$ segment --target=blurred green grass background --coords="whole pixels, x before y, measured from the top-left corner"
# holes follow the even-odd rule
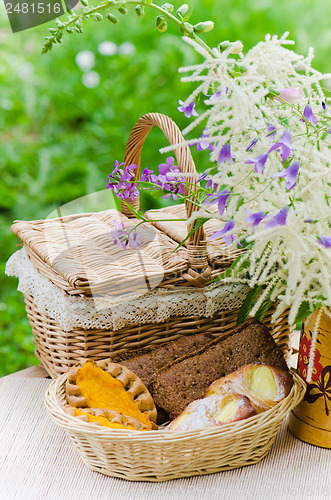
[[[134,15],[122,16],[119,24],[88,22],[83,35],[76,34],[64,36],[63,43],[45,55],[40,55],[44,37],[48,34],[45,25],[12,35],[2,2],[0,9],[0,297],[0,376],[16,371],[36,363],[32,336],[25,312],[22,294],[16,291],[17,279],[4,276],[5,263],[20,241],[9,230],[14,219],[29,220],[46,218],[52,210],[76,198],[105,188],[108,175],[116,159],[121,160],[130,130],[141,115],[155,111],[169,115],[183,128],[188,120],[177,111],[178,99],[185,99],[189,90],[188,85],[180,82],[178,67],[196,62],[199,57],[179,38],[176,26],[170,26],[166,33],[160,34],[154,28],[155,14],[147,9],[143,20]],[[192,21],[214,20],[215,30],[203,36],[211,47],[223,40],[242,40],[246,50],[270,33],[280,36],[288,30],[298,53],[306,54],[311,45],[315,50],[315,67],[324,72],[331,71],[331,3],[327,0],[231,0],[225,1],[193,0],[189,3],[194,6]],[[143,150],[143,165],[155,168],[161,159],[157,150],[166,143],[160,132],[152,131],[153,137],[147,140]],[[86,87],[86,75],[76,63],[76,55],[84,50],[94,54],[95,63],[92,69],[95,87]],[[198,169],[203,169],[208,163],[207,155],[193,151]],[[113,42],[114,55],[104,56],[100,44],[106,41]],[[142,207],[146,209],[155,206],[156,201],[145,194],[142,198]],[[177,9],[181,2],[173,2]]]

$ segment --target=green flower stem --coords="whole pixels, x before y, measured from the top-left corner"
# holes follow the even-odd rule
[[[274,94],[275,98],[276,96],[278,100],[292,108],[297,114],[301,116],[301,118],[304,122],[306,126],[306,131],[308,136],[309,136],[309,132],[308,123],[304,116],[304,114],[294,105],[285,100],[278,95],[272,91],[270,91],[270,94]],[[310,124],[313,128],[316,133],[316,127],[315,127],[311,124]]]
[[[232,189],[238,186],[239,185],[249,177],[252,176],[255,170],[256,169],[252,168],[251,171],[249,171],[247,175],[239,182],[232,187]],[[241,193],[233,193],[233,195],[239,194]]]
[[[175,222],[182,221],[184,222],[188,219],[177,219],[179,218],[173,219],[149,219],[143,218],[145,219],[141,221],[135,225],[132,229],[128,231],[128,235],[129,234],[137,229],[137,227],[145,223],[162,222],[168,221]]]
[[[166,11],[161,7],[157,5],[152,3],[150,4],[144,3],[144,5],[151,7],[160,12],[180,27],[187,35],[195,40],[201,46],[207,50],[209,54],[215,57],[215,55],[211,48],[198,36],[194,33],[193,29],[189,29],[184,25],[186,24],[175,17],[175,16],[170,13]],[[127,4],[131,2],[131,0],[128,0]]]
[[[106,0],[97,6],[89,8],[88,7],[84,7],[82,12],[78,14],[72,14],[70,19],[66,22],[63,23],[59,21],[58,22],[57,30],[51,29],[51,36],[46,37],[47,41],[43,48],[43,54],[50,50],[53,44],[60,41],[64,31],[68,28],[75,28],[75,24],[79,20],[86,20],[86,16],[90,17],[90,16],[106,9],[112,8],[115,12],[119,6],[128,5],[139,5],[152,8],[177,25],[183,33],[193,39],[211,55],[215,57],[213,50],[196,34],[191,26],[177,18],[169,12],[161,7],[153,3],[147,3],[146,1],[132,0],[126,0],[121,3],[113,4],[113,2]]]
[[[246,205],[252,202],[253,201],[255,201],[264,191],[270,187],[273,182],[273,180],[271,180],[266,186],[263,190],[262,190],[255,196],[249,200],[248,200],[242,204]]]

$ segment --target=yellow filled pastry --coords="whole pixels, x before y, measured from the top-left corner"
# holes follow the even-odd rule
[[[156,429],[155,423],[157,415],[156,409],[152,398],[146,387],[138,377],[128,369],[118,364],[106,362],[95,362],[88,360],[83,364],[78,364],[69,372],[66,384],[66,396],[68,404],[73,407],[80,410],[89,408],[106,410],[109,412],[115,412],[138,421],[148,429]],[[99,419],[100,423],[109,426],[104,420]],[[90,422],[93,416],[90,411]]]

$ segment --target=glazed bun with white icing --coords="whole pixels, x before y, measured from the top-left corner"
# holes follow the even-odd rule
[[[184,431],[199,430],[210,427],[226,424],[244,419],[256,414],[255,410],[247,397],[243,395],[230,393],[226,394],[214,395],[210,397],[196,400],[189,404],[183,412],[169,424],[166,430],[173,431]]]

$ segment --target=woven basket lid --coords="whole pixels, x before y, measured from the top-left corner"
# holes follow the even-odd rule
[[[184,145],[175,149],[178,166],[192,185],[190,198],[185,200],[185,204],[165,209],[148,211],[146,217],[154,221],[139,225],[140,248],[134,249],[125,249],[115,243],[111,233],[115,228],[114,221],[122,222],[127,232],[133,231],[139,222],[127,206],[122,203],[122,214],[112,209],[100,212],[75,215],[35,221],[16,221],[11,230],[21,239],[31,260],[39,272],[51,280],[54,284],[70,294],[90,295],[94,294],[115,295],[135,291],[145,293],[159,287],[172,287],[179,285],[202,287],[232,263],[241,251],[228,249],[221,238],[207,243],[204,235],[210,236],[212,232],[223,227],[223,223],[216,219],[210,220],[191,234],[193,223],[188,225],[184,222],[200,207],[195,202],[196,181],[197,175],[191,153],[188,147]],[[125,165],[136,164],[135,175],[139,178],[141,151],[146,137],[153,126],[159,126],[171,144],[183,143],[184,139],[177,125],[168,117],[156,113],[143,116],[132,129],[126,148],[124,158]],[[132,204],[135,208],[139,208],[139,197]],[[184,245],[178,248],[178,244],[184,240]],[[173,221],[179,218],[183,221]]]

